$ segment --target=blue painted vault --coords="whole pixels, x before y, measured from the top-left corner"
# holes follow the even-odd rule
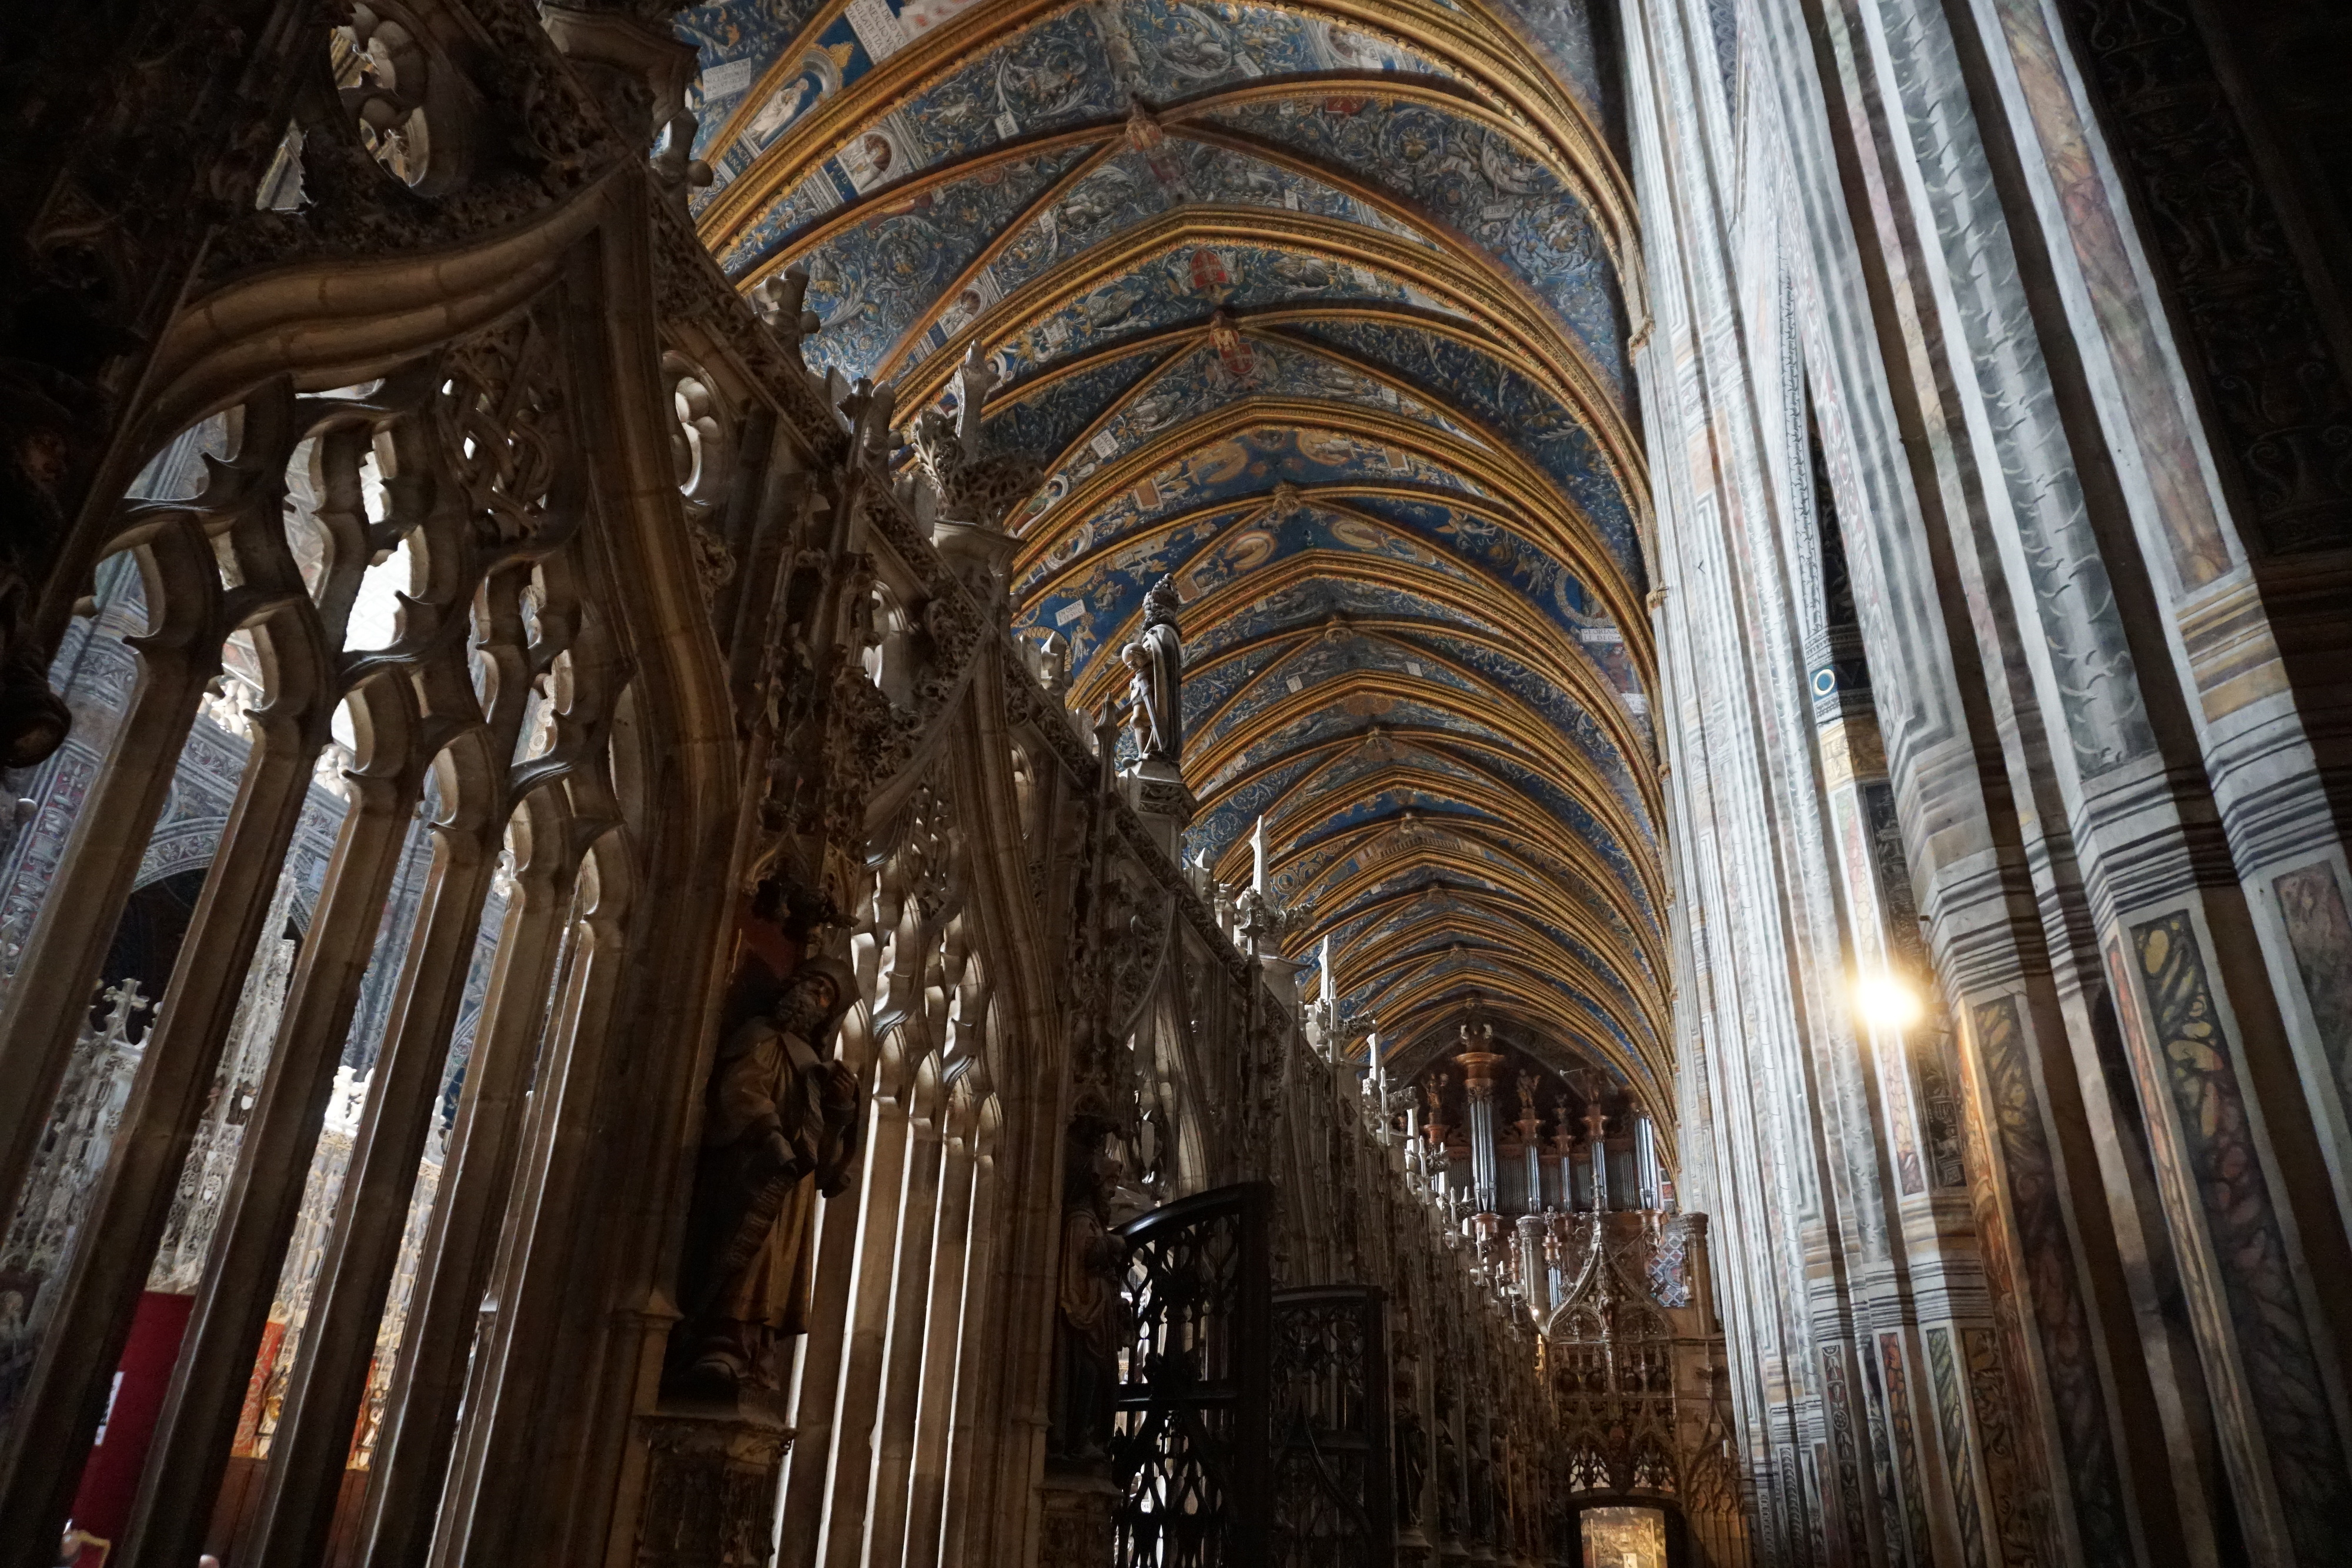
[[[1393,0],[1276,6],[1179,0],[728,0],[678,16],[700,58],[696,151],[715,174],[694,205],[704,240],[741,287],[800,267],[823,328],[804,348],[812,364],[898,383],[902,412],[948,400],[951,368],[976,346],[1003,373],[984,413],[992,438],[1038,457],[1046,478],[1014,517],[1016,631],[1070,644],[1073,704],[1092,708],[1125,684],[1116,650],[1139,629],[1144,589],[1171,575],[1186,602],[1188,781],[1203,802],[1186,845],[1230,883],[1247,879],[1251,827],[1266,819],[1276,901],[1304,912],[1286,946],[1311,961],[1328,935],[1357,1053],[1373,1025],[1406,1073],[1444,1048],[1472,999],[1512,1042],[1563,1072],[1593,1066],[1654,1100],[1669,1092],[1661,796],[1648,699],[1656,674],[1645,593],[1649,503],[1627,361],[1642,335],[1637,228],[1609,95],[1608,40],[1577,0]]]

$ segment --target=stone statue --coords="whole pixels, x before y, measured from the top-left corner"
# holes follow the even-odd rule
[[[1409,1530],[1420,1524],[1423,1500],[1423,1490],[1430,1466],[1429,1441],[1419,1410],[1415,1381],[1410,1370],[1401,1364],[1392,1376],[1391,1408],[1394,1517],[1401,1529]]]
[[[1181,689],[1183,661],[1181,632],[1176,617],[1181,603],[1171,578],[1164,577],[1144,595],[1144,627],[1137,641],[1122,648],[1121,658],[1131,673],[1129,689],[1130,722],[1141,758],[1174,764],[1181,763],[1182,737]]]
[[[1110,1210],[1126,1185],[1124,1164],[1098,1145],[1087,1155],[1084,1174],[1073,1173],[1066,1212],[1057,1293],[1058,1400],[1051,1447],[1060,1458],[1086,1464],[1101,1457],[1109,1436],[1118,1374],[1118,1353],[1130,1331],[1129,1309],[1121,1289],[1129,1257],[1125,1242],[1109,1229]]]
[[[815,1197],[835,1196],[846,1186],[856,1154],[860,1096],[855,1073],[830,1051],[835,1031],[854,994],[851,976],[837,964],[817,959],[795,971],[771,1012],[747,1019],[722,1046],[709,1079],[706,1121],[696,1186],[695,1228],[701,1267],[687,1303],[693,1328],[691,1380],[707,1394],[731,1395],[748,1384],[766,1385],[770,1347],[805,1331]]]
[[[1437,1479],[1435,1522],[1440,1541],[1454,1541],[1461,1532],[1460,1503],[1463,1480],[1459,1449],[1452,1429],[1449,1406],[1442,1403],[1438,1411],[1436,1467]]]

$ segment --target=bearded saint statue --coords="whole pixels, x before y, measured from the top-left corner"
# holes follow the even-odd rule
[[[704,1391],[730,1395],[748,1383],[765,1385],[771,1346],[806,1331],[815,1199],[845,1190],[856,1160],[860,1097],[855,1071],[830,1053],[834,1033],[854,993],[845,969],[822,959],[797,969],[771,1012],[747,1019],[722,1046],[709,1081],[704,1134],[696,1183],[695,1228],[701,1265],[688,1302],[694,1333],[691,1377]]]
[[[1164,577],[1146,593],[1143,603],[1144,627],[1137,641],[1121,649],[1122,662],[1132,671],[1129,689],[1130,722],[1141,758],[1179,764],[1182,741],[1181,691],[1183,659],[1181,632],[1176,618],[1181,603],[1171,579]]]
[[[1124,1186],[1123,1163],[1099,1147],[1072,1152],[1073,1163],[1083,1154],[1084,1169],[1065,1172],[1067,1189],[1057,1302],[1062,1321],[1058,1327],[1055,1414],[1048,1443],[1061,1457],[1087,1461],[1099,1458],[1110,1434],[1118,1374],[1117,1354],[1132,1329],[1129,1309],[1120,1288],[1127,1267],[1128,1247],[1110,1228],[1108,1208]]]

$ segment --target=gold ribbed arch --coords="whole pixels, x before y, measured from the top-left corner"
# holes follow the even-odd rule
[[[1641,703],[1658,669],[1641,559],[1623,559],[1623,528],[1645,555],[1651,530],[1645,462],[1613,361],[1586,342],[1591,302],[1542,296],[1503,258],[1407,193],[1420,180],[1333,165],[1264,127],[1237,131],[1217,118],[1238,106],[1337,96],[1435,108],[1544,169],[1590,220],[1630,323],[1643,322],[1634,204],[1601,127],[1486,0],[1318,0],[1281,9],[1383,37],[1433,62],[1438,74],[1343,72],[1255,79],[1021,136],[934,164],[845,204],[748,263],[745,286],[819,253],[854,266],[862,225],[902,204],[1046,154],[1070,161],[982,235],[962,230],[948,285],[902,301],[864,350],[907,412],[937,403],[970,349],[1009,369],[987,411],[991,432],[1050,428],[1060,451],[1029,453],[1055,481],[1042,511],[1014,509],[1016,623],[1040,634],[1046,605],[1084,605],[1087,654],[1073,675],[1071,702],[1090,708],[1125,685],[1112,652],[1139,629],[1137,560],[1159,557],[1186,583],[1236,529],[1282,529],[1308,509],[1413,544],[1421,559],[1292,535],[1276,559],[1219,581],[1182,612],[1195,676],[1237,683],[1193,719],[1185,772],[1219,838],[1199,843],[1218,876],[1239,878],[1247,854],[1232,831],[1236,810],[1265,811],[1275,873],[1308,899],[1285,940],[1298,956],[1338,932],[1341,989],[1370,998],[1386,1039],[1409,1052],[1446,1035],[1469,993],[1554,1067],[1602,1062],[1670,1121],[1662,788]],[[1189,246],[1268,248],[1353,268],[1404,299],[1317,293],[1225,308],[1242,340],[1328,361],[1384,392],[1361,405],[1235,378],[1223,392],[1194,359],[1223,298],[1159,300],[1178,320],[1120,335],[1042,333],[1056,312]],[[946,309],[1106,162],[1158,137],[1180,139],[1339,191],[1362,218],[1186,202],[1088,240],[944,335]],[[1068,0],[989,0],[924,34],[812,108],[708,204],[698,223],[722,256],[745,248],[761,214],[879,118],[1071,7]],[[1257,430],[1348,436],[1402,456],[1275,491],[1275,477],[1144,520],[1125,510],[1117,538],[1094,538],[1097,517],[1167,465]],[[1580,423],[1591,445],[1552,444],[1623,498],[1605,529],[1496,409]],[[734,109],[720,146],[847,6],[823,5]],[[1121,416],[1180,377],[1208,394],[1175,425],[1142,436]],[[1308,721],[1341,704],[1367,715],[1412,706],[1339,735]],[[1324,825],[1366,800],[1430,802],[1410,825],[1394,804],[1328,831]],[[1380,514],[1396,501],[1442,506],[1410,528]],[[1431,384],[1456,364],[1495,379],[1488,388]],[[1581,595],[1575,616],[1546,600],[1564,574]],[[1327,636],[1349,643],[1338,658],[1297,661]],[[1133,376],[1089,377],[1115,361],[1146,355]],[[1045,423],[997,417],[1029,402]],[[1186,549],[1171,541],[1223,518]]]
[[[1475,102],[1483,90],[1494,120],[1580,193],[1619,252],[1621,267],[1636,237],[1631,184],[1586,111],[1500,19],[1473,4],[1458,9],[1422,0],[1322,0],[1279,8],[1386,36],[1452,68],[1472,90],[1444,95],[1454,104]],[[766,205],[855,139],[863,126],[1008,42],[1031,26],[1076,8],[1072,0],[997,0],[971,9],[911,42],[851,86],[803,116],[719,193],[698,220],[705,241],[719,252]],[[725,145],[772,88],[790,73],[803,49],[847,9],[848,0],[834,0],[805,26],[724,121],[713,145]],[[1345,73],[1311,78],[1320,90],[1394,91],[1406,78],[1392,73]],[[1029,141],[1016,138],[1003,146],[1025,148]]]

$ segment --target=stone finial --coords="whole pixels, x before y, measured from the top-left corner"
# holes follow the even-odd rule
[[[805,297],[811,279],[804,265],[797,264],[781,274],[772,274],[756,284],[749,294],[755,312],[788,351],[799,353],[802,343],[820,330],[823,323],[815,311],[806,307]]]
[[[971,341],[950,384],[957,399],[956,432],[968,459],[976,459],[983,455],[983,429],[982,420],[983,405],[1002,379],[993,361],[983,353],[981,342]]]

